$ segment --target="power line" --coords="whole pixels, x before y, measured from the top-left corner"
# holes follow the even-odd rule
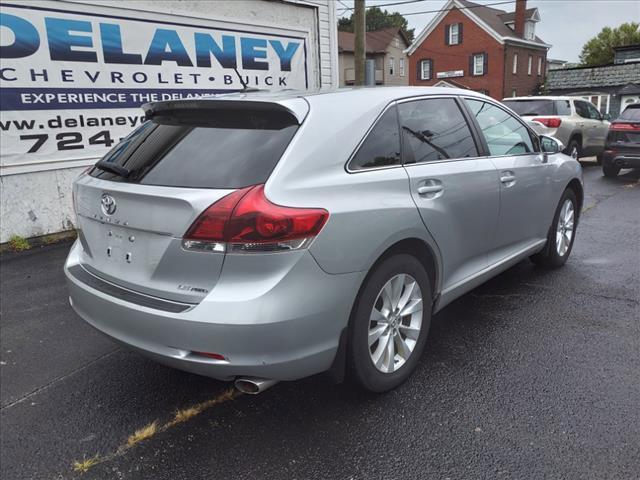
[[[426,1],[430,1],[428,0],[401,0],[403,1],[399,1],[391,3],[382,4],[370,5],[366,7],[366,8],[391,6],[405,4],[416,3]],[[339,1],[344,7],[344,8],[340,10],[352,10],[355,8],[346,6],[343,2],[339,0]]]
[[[455,7],[447,9],[443,9],[428,11],[416,12],[412,12],[401,14],[401,15],[405,16],[432,13],[438,13],[446,11],[450,11],[455,9],[459,10],[476,8],[483,7],[516,3],[516,0],[507,0],[509,1],[504,1],[485,4],[481,4],[464,7]]]
[[[516,0],[507,0],[509,1],[504,1],[485,4],[481,4],[468,6],[464,7],[454,7],[447,9],[442,9],[426,11],[417,12],[401,13],[402,16],[406,16],[423,14],[434,13],[438,13],[447,11],[451,11],[455,9],[460,10],[477,8],[482,7],[487,7],[491,6],[509,4],[516,3]],[[405,3],[412,2],[423,1],[427,0],[406,0]],[[377,6],[379,5],[371,5],[373,6]],[[348,10],[352,10],[351,8]]]

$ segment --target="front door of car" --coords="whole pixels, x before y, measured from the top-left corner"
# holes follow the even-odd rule
[[[519,252],[546,238],[555,209],[552,193],[552,167],[540,150],[538,140],[521,121],[510,113],[494,104],[477,99],[467,98],[465,102],[476,123],[491,159],[497,170],[494,187],[500,191],[500,211],[497,230],[488,261],[492,264]]]
[[[425,226],[437,243],[443,260],[443,289],[447,289],[486,268],[488,264],[488,255],[495,232],[499,207],[499,189],[495,183],[496,170],[489,158],[479,158],[479,147],[475,142],[459,101],[452,97],[406,100],[398,104],[398,110],[403,139],[403,153],[404,165],[409,176],[411,194],[419,210]]]

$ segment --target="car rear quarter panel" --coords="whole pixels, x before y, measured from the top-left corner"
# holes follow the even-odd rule
[[[345,163],[387,104],[370,105],[370,102],[351,102],[347,105],[325,102],[310,96],[311,109],[304,123],[266,184],[265,191],[268,198],[275,203],[297,207],[319,207],[327,209],[330,214],[329,220],[310,248],[311,253],[324,271],[336,274],[368,270],[385,250],[398,241],[408,238],[417,238],[426,242],[437,255],[437,247],[424,226],[409,191],[409,179],[404,167],[395,167],[350,173],[345,170]]]

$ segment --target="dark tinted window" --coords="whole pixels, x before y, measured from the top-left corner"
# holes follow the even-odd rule
[[[557,100],[555,101],[556,109],[556,114],[559,115],[571,115],[571,110],[570,101],[568,100]]]
[[[619,117],[620,121],[621,120],[640,121],[640,105],[636,106],[631,106],[627,107]]]
[[[556,113],[554,106],[554,101],[543,99],[530,99],[525,100],[505,100],[503,103],[521,116],[544,115],[555,115]]]
[[[400,155],[400,145],[398,124],[396,107],[394,105],[385,112],[367,136],[349,165],[350,170],[357,170],[395,165],[401,164]]]
[[[574,103],[576,111],[576,113],[580,116],[584,118],[590,119],[591,118],[589,109],[589,105],[587,102],[583,101],[575,101]]]
[[[538,150],[537,141],[535,149],[529,131],[514,117],[502,109],[489,103],[478,100],[467,99],[466,101],[477,121],[484,136],[490,152],[491,156],[510,155],[515,155],[533,152]]]
[[[265,182],[298,128],[295,118],[286,112],[266,110],[211,110],[203,111],[194,110],[156,118],[146,123],[126,138],[101,160],[125,168],[129,173],[126,177],[96,168],[91,172],[92,176],[115,181],[153,185],[200,188],[237,188]]]
[[[432,99],[407,102],[399,104],[398,108],[405,148],[405,163],[418,163],[446,159],[473,157],[478,155],[477,149],[468,125],[460,109],[453,98],[447,99]]]

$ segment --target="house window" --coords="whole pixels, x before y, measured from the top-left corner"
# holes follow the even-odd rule
[[[453,24],[449,26],[449,45],[456,45],[460,43],[460,25],[458,22],[457,24]]]
[[[388,64],[389,70],[389,75],[394,75],[395,60],[394,57],[390,57],[389,60],[389,66]]]
[[[533,40],[535,37],[535,26],[534,22],[530,21],[525,22],[524,38],[528,40]]]
[[[399,38],[398,40],[397,36],[394,40],[394,44],[395,48],[400,48]]]
[[[400,58],[399,61],[399,73],[401,77],[404,77],[405,75],[405,60],[404,58]]]
[[[517,90],[514,88],[512,91],[512,97],[517,97]]]
[[[518,55],[517,53],[514,53],[513,58],[513,63],[512,72],[513,74],[517,74]]]
[[[472,71],[474,76],[478,76],[486,74],[485,73],[484,68],[485,58],[485,54],[474,54],[473,57],[473,69]]]
[[[537,75],[540,76],[542,75],[542,57],[538,57],[538,64],[537,71]]]
[[[534,56],[530,55],[528,57],[528,70],[527,68],[528,75],[531,75],[532,73],[532,69],[533,57]]]
[[[422,60],[420,63],[420,79],[423,80],[430,80],[432,75],[432,61],[427,59],[428,60]]]

